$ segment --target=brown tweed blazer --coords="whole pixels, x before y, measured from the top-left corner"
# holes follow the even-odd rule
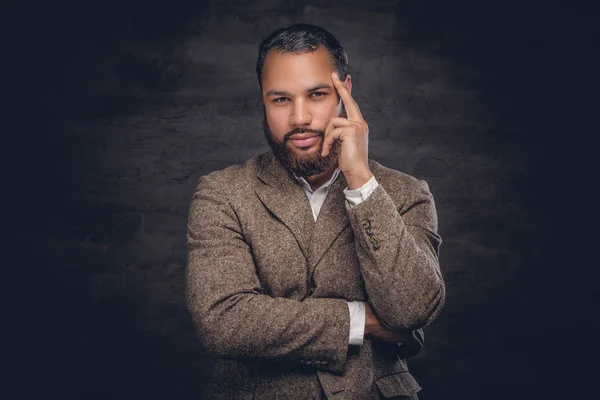
[[[204,347],[217,357],[212,380],[206,387],[205,398],[218,399],[375,399],[415,395],[421,388],[409,372],[405,359],[416,354],[423,345],[422,328],[436,318],[444,305],[445,287],[438,260],[441,239],[437,232],[437,217],[433,199],[426,182],[368,160],[379,186],[369,198],[357,206],[349,206],[342,191],[348,185],[342,173],[332,185],[315,224],[307,197],[300,185],[269,151],[238,165],[201,177],[191,203],[188,230],[187,303]],[[349,316],[347,301],[368,301],[383,324],[390,328],[412,331],[413,340],[399,346],[366,337],[362,346],[349,346]]]

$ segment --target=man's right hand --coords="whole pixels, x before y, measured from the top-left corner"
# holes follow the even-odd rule
[[[393,331],[388,329],[384,326],[381,323],[374,313],[369,303],[365,303],[365,334],[377,339],[388,342],[392,342],[396,343],[401,342],[405,343],[413,340],[412,332],[408,331]]]

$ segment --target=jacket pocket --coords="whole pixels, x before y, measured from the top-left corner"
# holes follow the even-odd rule
[[[388,398],[401,395],[406,396],[414,395],[422,389],[412,375],[407,371],[396,373],[377,379],[375,383],[379,391],[384,398]]]

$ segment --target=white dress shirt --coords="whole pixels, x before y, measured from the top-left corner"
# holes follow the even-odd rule
[[[350,320],[349,345],[362,345],[364,337],[364,331],[366,319],[365,308],[365,303],[358,301],[348,302]],[[304,178],[294,175],[301,184],[308,198],[312,211],[315,222],[321,209],[331,185],[337,178],[341,171],[339,166],[328,181],[314,191],[312,189],[310,185]],[[373,175],[370,180],[361,187],[357,189],[350,190],[347,188],[343,190],[347,201],[351,207],[359,204],[367,199],[378,186],[376,179]]]

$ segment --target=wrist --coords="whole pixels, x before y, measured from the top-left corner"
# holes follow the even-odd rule
[[[373,175],[368,166],[366,169],[362,169],[344,174],[348,184],[348,189],[351,190],[357,189],[361,187],[369,181],[373,176]]]
[[[364,334],[367,335],[373,333],[374,328],[378,322],[372,311],[371,307],[367,302],[365,305],[365,319]]]

